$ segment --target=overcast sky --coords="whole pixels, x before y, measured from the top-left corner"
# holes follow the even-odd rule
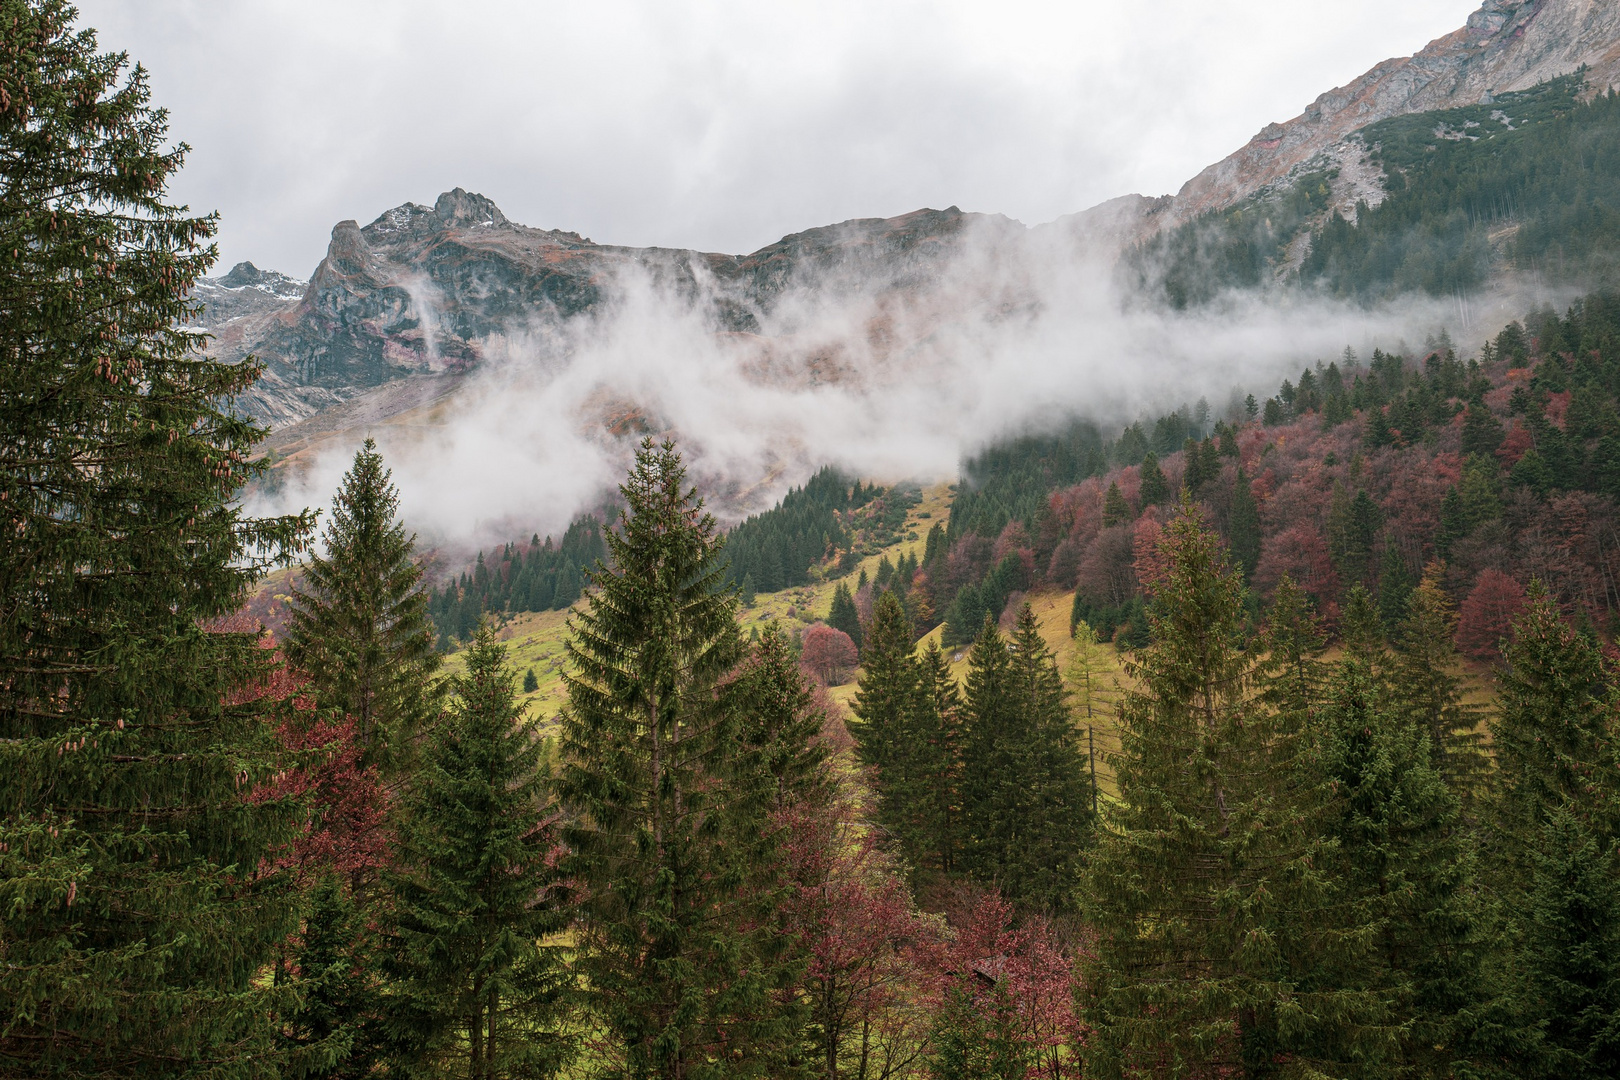
[[[1247,141],[1265,123],[1291,118],[1320,93],[1459,27],[1478,0],[1132,0],[1121,2],[778,0],[78,0],[84,21],[150,69],[155,100],[171,109],[173,133],[194,149],[173,193],[196,208],[221,211],[221,270],[241,259],[306,277],[324,253],[331,226],[460,186],[488,195],[516,222],[574,230],[598,241],[746,253],[791,232],[836,221],[952,204],[1038,223],[1124,193],[1164,194]]]

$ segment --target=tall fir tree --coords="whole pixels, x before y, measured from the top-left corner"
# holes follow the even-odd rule
[[[1397,636],[1401,624],[1406,619],[1411,595],[1415,586],[1412,576],[1406,562],[1392,536],[1386,534],[1383,553],[1381,557],[1377,596],[1377,605],[1386,636]]]
[[[961,764],[962,848],[960,863],[966,873],[984,883],[997,884],[1008,852],[1003,832],[1017,827],[1018,823],[1001,816],[1014,794],[1004,789],[1009,781],[1018,782],[1012,752],[1016,705],[1011,680],[1011,656],[1005,637],[987,615],[969,654],[969,671],[964,698],[960,748]]]
[[[1008,809],[1018,823],[1015,844],[1002,879],[1009,897],[1054,913],[1074,910],[1081,857],[1094,835],[1092,778],[1067,701],[1067,693],[1054,656],[1043,637],[1032,608],[1024,604],[1011,643],[1010,685],[1019,710],[1024,744],[1015,754],[1020,763],[1010,780],[1018,792],[1018,801]]]
[[[921,770],[931,778],[923,793],[928,834],[933,850],[933,866],[946,875],[956,872],[962,844],[961,769],[960,751],[962,702],[959,685],[951,671],[949,659],[936,641],[930,641],[919,659],[922,689],[925,699],[924,721],[917,734],[926,741]]]
[[[1620,1075],[1620,873],[1614,841],[1567,803],[1550,811],[1538,832],[1535,844],[1526,854],[1531,871],[1524,930],[1525,998],[1537,1023],[1542,1075],[1594,1080]]]
[[[1481,714],[1463,699],[1461,676],[1462,662],[1454,642],[1458,617],[1441,584],[1443,565],[1437,562],[1427,566],[1422,580],[1408,599],[1406,616],[1400,625],[1394,675],[1398,691],[1396,706],[1407,721],[1428,734],[1436,767],[1458,795],[1467,817],[1485,775],[1486,760],[1482,751]]]
[[[1228,529],[1232,559],[1246,581],[1252,576],[1259,562],[1261,535],[1258,509],[1249,481],[1240,465],[1237,471],[1230,505]]]
[[[1340,980],[1312,980],[1312,971],[1343,964],[1359,935],[1333,904],[1327,786],[1314,755],[1310,730],[1286,710],[1272,710],[1260,698],[1265,672],[1242,648],[1242,585],[1216,539],[1186,500],[1160,545],[1164,573],[1152,586],[1153,641],[1129,668],[1138,685],[1121,707],[1122,750],[1114,759],[1121,800],[1109,813],[1085,872],[1086,917],[1098,935],[1088,973],[1087,1017],[1096,1032],[1085,1053],[1092,1075],[1272,1075],[1281,1059],[1300,1067],[1333,1064],[1374,1016],[1376,1003]]]
[[[524,719],[506,652],[486,622],[475,636],[449,712],[430,730],[408,797],[396,867],[387,874],[392,901],[388,922],[393,1031],[405,1073],[485,1080],[553,1076],[567,1058],[568,1040],[563,1033],[569,986],[558,947],[543,941],[567,927],[572,910],[551,856],[555,846],[540,739]]]
[[[859,649],[863,647],[863,633],[859,613],[847,584],[841,581],[835,588],[827,621],[828,625],[847,634]]]
[[[318,702],[353,717],[368,760],[386,764],[395,758],[437,706],[433,683],[439,664],[419,567],[412,561],[414,541],[397,518],[398,493],[372,439],[366,439],[334,498],[331,520],[323,535],[325,554],[312,553],[305,571],[306,584],[292,592],[285,646],[289,660],[308,675]],[[479,573],[488,575],[480,554]]]
[[[877,598],[862,660],[862,673],[852,707],[854,717],[849,725],[861,762],[878,775],[880,788],[898,779],[898,760],[908,738],[911,715],[917,707],[920,686],[919,672],[905,614],[892,594],[884,593]],[[904,796],[896,796],[895,801],[904,801]]]
[[[1159,465],[1157,455],[1150,451],[1143,459],[1140,469],[1141,480],[1139,492],[1139,498],[1143,507],[1159,505],[1170,501],[1171,495],[1168,481]]]
[[[1103,527],[1108,528],[1129,523],[1133,517],[1131,507],[1124,497],[1116,481],[1111,481],[1105,494],[1103,520]]]
[[[308,889],[304,918],[293,959],[301,998],[284,1023],[283,1036],[291,1050],[292,1074],[324,1080],[359,1080],[376,1075],[395,1047],[387,1032],[386,1009],[375,926],[366,924],[354,895],[337,873],[328,871]]]
[[[934,674],[924,669],[913,649],[910,621],[893,593],[883,592],[875,602],[858,690],[853,704],[854,720],[849,724],[860,760],[873,773],[878,795],[878,819],[897,845],[900,854],[913,873],[935,869],[938,844],[932,792],[939,779],[937,755],[939,719],[934,712],[933,686],[924,682]]]
[[[690,1078],[779,1074],[798,1038],[799,1005],[776,983],[782,967],[769,962],[774,925],[760,877],[777,869],[754,864],[757,848],[738,839],[768,825],[759,784],[735,784],[742,761],[739,688],[730,675],[745,656],[715,524],[685,482],[685,468],[674,445],[647,439],[621,491],[628,510],[607,538],[611,563],[592,577],[593,589],[570,621],[568,703],[562,717],[560,796],[569,815],[567,871],[584,889],[578,923],[579,971],[591,987],[598,1016],[624,1072],[633,1077]]]
[[[1319,974],[1364,990],[1381,1004],[1352,1039],[1339,1044],[1336,1056],[1348,1064],[1343,1074],[1366,1077],[1437,1076],[1477,1054],[1470,1017],[1480,1014],[1485,999],[1473,853],[1459,824],[1458,800],[1434,767],[1429,736],[1400,716],[1382,679],[1382,642],[1361,637],[1351,644],[1329,680],[1322,710],[1322,763],[1336,793],[1332,833],[1338,844],[1334,866],[1344,911],[1366,934],[1363,946],[1338,971],[1330,968]],[[1362,591],[1361,618],[1370,622],[1370,605]]]
[[[1025,906],[1062,912],[1072,908],[1081,852],[1091,836],[1092,802],[1087,765],[1077,746],[1062,680],[1032,612],[1026,604],[1011,642],[987,619],[971,653],[962,736],[962,794],[965,841],[963,865],[970,874]]]
[[[1569,804],[1579,816],[1602,827],[1605,810],[1616,794],[1617,781],[1611,773],[1616,742],[1613,714],[1615,677],[1598,646],[1567,621],[1541,581],[1531,581],[1525,609],[1505,650],[1499,703],[1490,723],[1491,744],[1496,764],[1493,820],[1504,873],[1527,870],[1519,854],[1533,846],[1536,834],[1550,813]]]
[[[1068,682],[1074,689],[1074,705],[1077,722],[1084,725],[1086,742],[1086,767],[1091,791],[1093,820],[1098,809],[1097,769],[1100,752],[1097,737],[1099,727],[1114,728],[1120,692],[1113,665],[1107,658],[1107,652],[1089,623],[1078,621],[1072,635],[1074,643],[1065,675]]]
[[[249,519],[234,497],[267,467],[253,453],[266,431],[235,412],[232,400],[259,376],[259,365],[210,359],[191,292],[214,259],[214,221],[169,202],[166,191],[188,148],[170,140],[166,112],[151,105],[146,73],[123,54],[104,53],[61,0],[9,0],[0,7],[0,150],[6,177],[0,204],[0,524],[0,952],[0,1073],[9,1077],[272,1076],[280,1070],[275,1016],[292,1002],[264,976],[276,949],[296,924],[297,899],[266,859],[293,836],[300,814],[289,800],[244,798],[285,765],[259,690],[269,658],[250,633],[210,632],[203,625],[237,610],[251,582],[308,540],[309,518]]]
[[[1582,1078],[1612,1075],[1620,1059],[1620,862],[1615,851],[1620,819],[1620,743],[1614,721],[1615,677],[1597,645],[1568,624],[1540,581],[1534,582],[1505,654],[1501,699],[1490,729],[1496,762],[1488,854],[1491,876],[1501,897],[1501,938],[1514,961],[1507,969],[1520,1005],[1519,1022],[1535,1033],[1536,1060],[1547,1074]]]

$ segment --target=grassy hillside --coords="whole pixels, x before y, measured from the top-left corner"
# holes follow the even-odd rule
[[[920,501],[909,509],[899,540],[869,554],[852,565],[846,574],[771,593],[758,593],[753,605],[740,611],[740,623],[745,636],[776,619],[792,630],[827,617],[834,590],[840,581],[853,583],[863,570],[869,575],[875,574],[879,562],[885,555],[893,560],[904,554],[922,554],[923,537],[931,525],[948,521],[951,492],[947,485],[938,485],[922,492]],[[500,621],[499,636],[507,645],[520,677],[532,667],[539,683],[538,689],[522,696],[531,718],[548,726],[567,698],[561,678],[568,611],[514,614]],[[830,688],[834,699],[845,703],[854,692],[853,684]],[[447,671],[459,671],[463,653],[459,648],[446,656]]]

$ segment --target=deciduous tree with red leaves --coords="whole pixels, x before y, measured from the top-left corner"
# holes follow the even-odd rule
[[[1063,948],[1046,922],[1030,918],[1015,921],[1012,906],[993,891],[981,894],[962,916],[954,941],[939,955],[943,966],[937,986],[937,1027],[930,1071],[941,1080],[963,1076],[1052,1080],[1081,1076],[1079,1055],[1088,1033],[1076,1010],[1077,976],[1076,957]]]
[[[1483,662],[1500,658],[1500,644],[1510,633],[1514,621],[1523,609],[1526,595],[1524,588],[1512,577],[1496,569],[1487,568],[1481,572],[1473,588],[1459,607],[1456,640],[1459,649],[1467,656]]]
[[[802,990],[810,1005],[809,1040],[815,1052],[817,1074],[830,1080],[842,1077],[888,1077],[907,1073],[926,1053],[929,1024],[915,1003],[936,996],[937,954],[942,943],[942,923],[917,913],[906,885],[877,843],[877,833],[864,826],[853,803],[846,799],[827,807],[793,807],[784,815],[790,840],[785,846],[795,891],[787,906],[787,924],[808,958]]]
[[[805,629],[801,643],[801,663],[824,685],[838,685],[845,681],[858,663],[858,651],[851,637],[845,632],[818,622]]]
[[[1320,532],[1309,524],[1299,523],[1264,541],[1262,554],[1254,575],[1255,585],[1268,596],[1285,576],[1291,578],[1322,607],[1336,599],[1339,591],[1339,580],[1327,545]]]

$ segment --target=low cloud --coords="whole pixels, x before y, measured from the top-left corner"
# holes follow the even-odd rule
[[[483,343],[487,361],[430,427],[381,426],[374,431],[401,487],[404,515],[428,542],[457,548],[561,531],[573,517],[610,499],[641,432],[673,435],[686,452],[694,477],[723,518],[764,508],[825,463],[884,481],[954,479],[962,457],[1004,434],[1052,427],[1073,416],[1096,420],[1110,437],[1125,423],[1206,398],[1221,412],[1235,386],[1262,398],[1309,363],[1338,358],[1348,344],[1365,360],[1374,346],[1406,352],[1443,327],[1465,348],[1521,314],[1534,297],[1519,289],[1460,301],[1415,299],[1370,310],[1291,292],[1231,294],[1197,311],[1167,312],[1120,292],[1109,252],[1073,246],[1049,230],[1023,233],[1009,223],[981,218],[955,258],[935,270],[925,287],[892,288],[851,281],[822,281],[758,311],[758,335],[717,330],[716,309],[738,299],[710,280],[678,293],[637,272],[614,281],[611,301],[589,315],[561,322],[537,318]],[[354,450],[341,445],[317,460],[278,500],[289,505],[323,505]]]

